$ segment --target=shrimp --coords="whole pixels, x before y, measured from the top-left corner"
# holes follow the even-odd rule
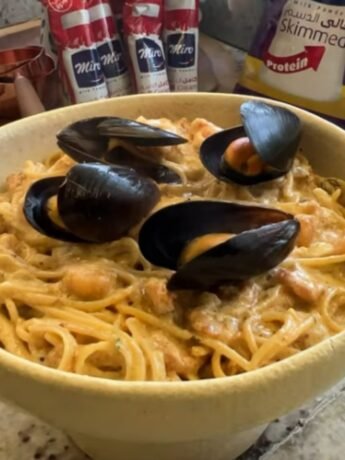
[[[303,214],[299,214],[294,217],[299,221],[300,225],[300,231],[297,240],[297,245],[299,246],[308,247],[312,243],[315,233],[315,226],[313,217],[310,215]]]
[[[275,275],[276,279],[289,289],[298,297],[302,300],[309,302],[314,302],[318,300],[321,295],[324,291],[324,286],[318,284],[310,278],[306,272],[300,268],[295,269],[297,270],[291,271],[286,269],[280,268],[275,271]]]
[[[189,318],[190,323],[193,329],[197,332],[215,339],[217,339],[228,343],[235,337],[239,330],[239,325],[237,319],[224,314],[223,313],[201,307],[195,309],[190,313]]]
[[[68,294],[72,295],[83,300],[97,300],[106,297],[114,286],[116,281],[115,277],[103,270],[98,266],[91,264],[85,264],[81,265],[73,265],[68,268],[63,280],[63,284]]]
[[[191,124],[190,133],[191,131],[191,139],[192,143],[195,147],[199,147],[206,138],[214,134],[220,130],[218,127],[204,119],[200,118],[196,118]]]
[[[154,313],[161,315],[172,312],[175,308],[172,296],[167,289],[165,281],[160,279],[150,278],[146,283],[144,289],[146,297],[149,301],[151,307]]]

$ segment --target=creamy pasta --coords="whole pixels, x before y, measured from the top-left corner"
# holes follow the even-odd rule
[[[172,131],[188,139],[188,143],[176,146],[149,149],[151,155],[155,154],[181,177],[182,185],[159,184],[162,197],[155,209],[186,200],[215,199],[258,204],[276,208],[293,214],[302,226],[295,249],[282,264],[264,275],[236,285],[223,286],[213,292],[168,292],[166,284],[172,272],[152,265],[141,255],[137,241],[139,226],[126,237],[106,244],[72,244],[48,238],[33,229],[23,216],[23,201],[29,186],[38,179],[66,174],[75,162],[59,151],[42,163],[26,162],[22,171],[7,178],[5,190],[0,194],[0,342],[5,350],[23,358],[60,370],[104,378],[126,380],[189,380],[229,376],[259,368],[296,354],[343,330],[345,326],[345,210],[339,202],[340,189],[330,193],[319,187],[319,181],[308,162],[302,155],[298,154],[289,173],[280,179],[249,187],[220,182],[206,171],[199,160],[198,151],[203,140],[220,129],[204,119],[170,121],[166,119],[148,120],[141,118],[143,122]],[[146,148],[141,148],[141,154],[146,155]]]

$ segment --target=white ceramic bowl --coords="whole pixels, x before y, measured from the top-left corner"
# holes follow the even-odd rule
[[[46,421],[66,431],[78,445],[96,460],[231,460],[245,450],[259,435],[267,423],[306,402],[337,382],[345,373],[345,334],[342,333],[308,350],[283,361],[259,370],[229,378],[181,383],[130,383],[104,380],[65,373],[28,362],[0,350],[0,396],[15,403]],[[21,166],[26,159],[40,160],[55,150],[55,133],[70,122],[89,116],[112,115],[135,118],[141,115],[150,118],[166,117],[174,119],[184,116],[189,118],[204,117],[223,127],[228,127],[239,123],[239,106],[247,98],[236,96],[198,93],[187,94],[141,95],[110,100],[72,107],[36,116],[4,127],[0,129],[0,173],[2,179]],[[321,119],[297,109],[293,109],[304,122],[303,149],[318,172],[334,176],[345,175],[345,132]]]

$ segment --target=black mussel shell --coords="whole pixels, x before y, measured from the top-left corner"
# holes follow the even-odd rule
[[[77,162],[81,163],[85,162],[92,163],[97,161],[101,162],[108,149],[109,139],[100,135],[98,128],[99,124],[104,121],[108,117],[94,117],[76,122],[68,126],[57,134],[57,143],[59,147],[73,159]]]
[[[74,154],[78,155],[78,152],[86,152],[94,157],[100,159],[105,153],[107,149],[109,138],[115,138],[125,140],[134,145],[141,146],[164,146],[184,144],[187,140],[171,132],[142,123],[118,117],[93,117],[95,118],[83,119],[68,126],[57,134],[58,145],[64,150],[68,148],[71,150],[71,156]],[[79,162],[79,158],[74,158]]]
[[[37,181],[30,187],[26,195],[23,209],[25,217],[32,227],[41,233],[52,238],[74,243],[81,242],[82,240],[65,229],[59,226],[52,221],[48,213],[47,206],[48,200],[54,196],[56,196],[61,186],[65,180],[64,176],[46,178],[38,181]]]
[[[182,267],[170,280],[168,286],[170,290],[185,289],[211,289],[225,283],[247,280],[252,277],[260,275],[274,268],[286,258],[293,248],[292,242],[298,232],[299,224],[292,219],[277,223],[266,225],[255,230],[250,230],[242,233],[236,237],[210,250]]]
[[[121,146],[118,146],[108,152],[105,156],[106,162],[113,165],[117,165],[127,167],[134,169],[137,173],[147,177],[149,177],[158,183],[172,183],[177,184],[181,183],[181,178],[177,173],[168,167],[159,163],[154,162],[140,156],[134,154]]]
[[[224,283],[230,283],[248,279],[268,271],[283,261],[292,250],[299,231],[299,223],[290,215],[277,210],[253,206],[246,206],[233,203],[212,201],[194,201],[170,206],[162,209],[149,218],[142,227],[139,236],[139,244],[144,257],[155,265],[177,271],[169,281],[168,286],[171,290],[184,289],[207,290],[212,289]],[[178,263],[180,255],[188,243],[200,236],[214,233],[227,233],[236,235],[225,242],[205,252],[179,268]]]
[[[137,170],[137,172],[153,179],[158,183],[181,183],[180,176],[167,167],[155,161],[147,160],[135,154],[120,146],[112,150],[108,151],[109,143],[109,138],[114,137],[125,140],[133,144],[146,146],[165,145],[175,145],[187,142],[186,140],[172,133],[129,120],[112,117],[97,117],[79,121],[67,127],[57,134],[57,142],[59,147],[74,160],[80,163],[92,163],[97,162],[122,166],[126,166]],[[116,134],[115,127],[119,127]],[[149,140],[151,135],[152,142]]]
[[[150,179],[140,176],[133,169],[88,163],[77,165],[70,170],[64,183],[61,187],[58,194],[58,208],[61,218],[66,226],[72,233],[85,241],[101,243],[115,240],[127,234],[130,229],[137,224],[149,213],[159,200],[160,194],[156,184]]]
[[[102,243],[115,240],[124,236],[149,213],[159,200],[160,194],[157,185],[150,179],[140,176],[132,169],[87,163],[74,166],[65,177],[48,178],[34,183],[30,188],[26,196],[24,206],[24,214],[31,225],[40,232],[55,239],[71,242],[81,242]],[[47,202],[53,195],[57,195],[57,205],[59,215],[67,230],[56,225],[50,218],[47,211]]]
[[[285,175],[291,167],[300,141],[302,125],[298,117],[287,109],[256,101],[250,101],[242,104],[240,110],[243,126],[239,126],[219,132],[205,140],[201,147],[200,154],[201,160],[204,165],[214,176],[223,181],[234,182],[243,185],[251,185],[272,180]],[[226,149],[231,142],[242,137],[248,137],[257,153],[268,168],[263,172],[254,176],[242,174],[223,163],[222,158]]]
[[[272,170],[253,176],[245,175],[223,163],[222,160],[223,155],[230,143],[241,137],[247,137],[243,127],[243,125],[223,131],[219,132],[205,140],[201,147],[200,154],[201,159],[204,166],[210,173],[218,179],[225,182],[234,182],[240,185],[254,185],[263,182],[269,181],[285,175],[286,171]]]
[[[297,151],[300,140],[302,127],[301,121],[294,113],[287,109],[277,106],[270,105],[262,102],[250,101],[242,104],[240,110],[241,116],[246,133],[258,154],[265,163],[275,169],[286,172],[291,166],[294,157]]]
[[[109,117],[102,121],[98,126],[98,130],[101,135],[106,137],[122,139],[132,143],[132,144],[140,146],[167,146],[183,144],[187,142],[187,140],[171,132],[132,120],[116,117]]]

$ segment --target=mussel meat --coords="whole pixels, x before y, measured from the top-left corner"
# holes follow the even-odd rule
[[[243,126],[239,126],[216,133],[205,140],[200,149],[201,160],[208,171],[220,180],[227,182],[234,182],[241,185],[252,185],[275,179],[284,175],[288,172],[292,165],[300,140],[302,126],[298,117],[287,109],[256,101],[250,101],[242,104],[240,110]]]
[[[177,183],[181,181],[179,175],[160,163],[158,158],[145,158],[133,149],[126,148],[122,145],[114,147],[114,138],[128,145],[147,147],[177,145],[187,142],[187,140],[171,132],[131,120],[115,117],[96,117],[79,121],[68,126],[57,134],[57,140],[59,147],[76,161],[81,163],[88,162],[101,162],[107,164],[121,165],[140,170],[141,174],[150,177],[159,183]]]
[[[53,238],[71,242],[85,242],[102,243],[115,240],[124,236],[149,213],[159,200],[160,193],[156,184],[150,179],[141,176],[135,171],[129,168],[115,167],[94,163],[79,164],[71,168],[66,177],[56,177],[48,178],[35,182],[27,192],[24,205],[24,213],[29,223],[38,231]],[[50,202],[57,199],[55,216]]]
[[[169,290],[209,290],[223,284],[237,282],[265,273],[282,262],[292,250],[300,228],[299,222],[289,214],[273,209],[219,201],[192,201],[169,206],[160,210],[147,219],[141,228],[139,236],[139,245],[145,258],[153,264],[177,271],[169,280],[168,285]]]

